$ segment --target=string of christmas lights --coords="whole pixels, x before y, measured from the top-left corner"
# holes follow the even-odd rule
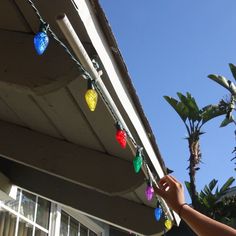
[[[40,22],[39,31],[35,34],[34,39],[34,46],[36,51],[38,55],[42,55],[47,48],[49,44],[49,40],[48,33],[63,47],[65,51],[76,64],[80,72],[87,81],[88,85],[88,88],[85,94],[85,99],[88,106],[91,111],[95,111],[98,99],[98,93],[108,108],[115,121],[116,129],[116,134],[115,136],[118,143],[120,144],[121,148],[126,148],[127,139],[129,139],[137,151],[136,150],[136,155],[133,160],[133,165],[135,173],[139,173],[142,168],[147,177],[147,186],[145,192],[146,197],[148,201],[152,201],[154,195],[153,180],[155,181],[143,153],[143,147],[139,146],[133,138],[131,134],[125,129],[120,120],[119,120],[112,107],[103,94],[101,90],[89,73],[85,70],[81,64],[73,55],[67,47],[56,35],[52,30],[49,25],[42,17],[39,11],[31,0],[27,0],[35,12]],[[154,211],[155,220],[159,222],[164,213],[164,225],[167,230],[171,229],[172,225],[172,221],[168,218],[163,206],[162,205],[162,201],[156,196],[157,201],[157,205]],[[98,69],[97,63],[94,67]]]

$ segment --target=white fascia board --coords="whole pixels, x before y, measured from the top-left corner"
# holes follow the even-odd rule
[[[77,5],[78,13],[84,25],[92,43],[100,58],[106,71],[111,84],[129,118],[132,122],[135,129],[146,151],[151,162],[160,178],[164,177],[164,172],[159,162],[148,136],[136,110],[132,104],[129,98],[125,89],[122,84],[122,77],[120,73],[116,63],[102,31],[96,17],[90,4],[88,0],[74,0],[75,4]],[[174,213],[175,220],[178,225],[180,221],[180,219],[177,214]]]
[[[109,47],[106,42],[103,32],[101,30],[98,22],[94,15],[92,14],[93,10],[91,8],[89,3],[85,0],[73,0],[77,4],[79,16],[83,22],[85,27],[94,47],[98,54],[108,75],[110,81],[116,93],[118,98],[122,98],[120,102],[132,122],[148,155],[160,178],[164,176],[164,173],[154,151],[154,150],[147,135],[144,127],[124,88],[121,81],[122,81],[121,76],[117,68],[115,60],[114,60]]]

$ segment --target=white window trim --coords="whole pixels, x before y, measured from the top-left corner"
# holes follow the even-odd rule
[[[17,236],[18,229],[19,225],[19,218],[31,224],[31,225],[36,227],[46,233],[50,236],[60,236],[61,215],[61,211],[63,211],[93,232],[100,236],[105,236],[105,229],[103,228],[83,213],[78,210],[72,208],[53,201],[53,200],[46,198],[45,197],[23,188],[19,187],[16,188],[20,190],[20,196],[19,203],[17,211],[14,210],[8,206],[3,204],[3,203],[0,199],[0,208],[2,207],[4,209],[15,215],[17,220],[16,223],[16,229],[15,236]],[[20,210],[19,207],[21,203],[22,197],[22,191],[24,191],[33,194],[38,200],[38,197],[42,198],[50,202],[51,204],[49,219],[49,223],[48,230],[44,228],[35,222],[35,220],[33,221],[20,214]],[[36,203],[36,208],[34,214],[36,214],[37,207]]]
[[[81,212],[77,210],[66,206],[62,206],[61,209],[61,210],[65,212],[69,215],[75,219],[80,223],[95,233],[100,236],[105,236],[105,230],[100,226],[88,217]]]
[[[27,218],[21,214],[20,215],[20,211],[19,207],[21,203],[22,195],[22,191],[20,194],[20,199],[17,211],[16,211],[12,209],[6,205],[5,206],[1,200],[0,203],[0,208],[2,208],[15,215],[16,217],[16,226],[15,231],[16,229],[15,235],[17,235],[19,224],[19,219],[21,219],[25,221],[33,226],[33,229],[34,231],[35,227],[39,229],[44,232],[49,234],[49,230],[46,229],[41,226],[35,222],[35,220],[33,221]],[[35,212],[34,214],[36,214]],[[37,198],[37,195],[36,196]]]
[[[61,214],[61,210],[59,205],[55,203],[50,201],[51,203],[50,215],[49,228],[49,236],[59,236],[60,234],[60,228]]]

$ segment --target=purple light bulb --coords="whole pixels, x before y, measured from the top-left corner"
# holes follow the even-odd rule
[[[148,185],[145,191],[145,194],[148,201],[151,201],[153,197],[154,193],[154,191],[153,187]]]

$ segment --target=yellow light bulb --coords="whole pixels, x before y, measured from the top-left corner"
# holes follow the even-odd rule
[[[97,92],[93,89],[89,89],[86,91],[85,98],[85,99],[90,110],[93,111],[95,110],[97,104],[98,96]]]
[[[164,223],[167,230],[170,230],[172,228],[172,224],[171,220],[167,219],[166,219]]]

